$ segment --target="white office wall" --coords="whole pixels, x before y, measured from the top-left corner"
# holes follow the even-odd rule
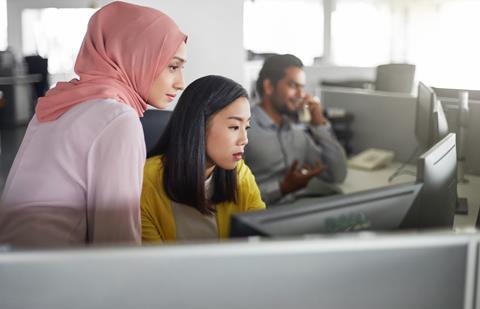
[[[7,19],[6,4],[6,0],[0,0],[0,51],[6,49],[7,45],[7,22],[6,17]]]
[[[245,48],[255,53],[269,53],[273,52],[282,54],[287,53],[293,54],[300,58],[305,64],[312,64],[315,57],[320,57],[323,53],[323,40],[324,31],[323,0],[254,0],[256,1],[246,0],[244,6],[244,44]]]
[[[148,0],[129,2],[152,7],[162,10],[174,19],[183,31],[188,34],[188,63],[185,70],[185,78],[188,83],[201,76],[209,74],[217,74],[229,77],[244,84],[244,74],[243,70],[245,59],[245,53],[243,47],[243,31],[242,27],[243,17],[243,0],[230,0],[226,1],[218,0],[164,0],[160,1]],[[55,0],[8,0],[7,4],[8,16],[8,37],[9,45],[17,52],[22,51],[22,30],[21,15],[23,10],[29,8],[45,8],[50,7],[65,8],[88,7],[95,1],[100,7],[112,1],[102,1],[80,0],[73,1]]]
[[[216,74],[227,76],[243,84],[244,73],[243,69],[246,57],[243,45],[243,0],[169,0],[157,1],[153,0],[135,1],[135,2],[160,9],[173,18],[179,25],[184,32],[188,34],[188,63],[186,67],[186,81],[191,81],[203,75]]]

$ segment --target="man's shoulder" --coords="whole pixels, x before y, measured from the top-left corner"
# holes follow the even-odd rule
[[[260,115],[263,111],[259,105],[258,104],[251,106],[251,122],[257,122],[258,120]]]
[[[262,128],[269,129],[273,126],[273,122],[269,115],[264,111],[260,104],[258,104],[251,107],[251,116],[250,123],[252,128]]]

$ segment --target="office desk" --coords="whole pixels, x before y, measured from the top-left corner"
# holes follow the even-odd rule
[[[395,162],[386,167],[378,170],[370,171],[366,171],[350,168],[348,169],[348,173],[345,181],[340,186],[345,193],[350,193],[377,188],[390,185],[412,182],[416,181],[416,176],[406,174],[402,174],[396,177],[392,182],[388,182],[388,179],[401,164],[396,162]],[[455,229],[467,228],[475,226],[476,220],[478,214],[480,201],[480,176],[466,175],[466,179],[470,182],[458,184],[458,193],[459,197],[465,197],[468,199],[469,209],[468,215],[455,215],[454,222]],[[404,170],[413,172],[417,171],[414,165],[409,165]]]

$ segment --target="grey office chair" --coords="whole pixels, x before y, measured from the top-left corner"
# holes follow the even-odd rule
[[[392,63],[377,66],[375,86],[375,90],[382,91],[395,92],[408,93],[412,93],[413,88],[414,84],[415,70],[416,66],[412,64],[400,63]]]
[[[143,127],[147,153],[150,152],[157,143],[167,125],[172,113],[171,111],[161,110],[156,110],[153,109],[145,111],[144,116],[140,119]]]

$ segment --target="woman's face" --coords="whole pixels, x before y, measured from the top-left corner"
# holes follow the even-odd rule
[[[147,102],[154,107],[161,109],[166,108],[174,99],[178,92],[184,88],[183,67],[186,60],[186,44],[182,42],[175,54],[170,60],[166,68],[161,72],[159,76],[154,82],[150,90]]]
[[[249,127],[250,115],[250,107],[249,102],[245,96],[237,99],[214,115],[209,121],[207,125],[206,138],[206,147],[207,157],[210,165],[214,164],[224,169],[229,170],[234,169],[239,160],[241,160],[244,152],[244,149],[248,142],[247,131]]]

